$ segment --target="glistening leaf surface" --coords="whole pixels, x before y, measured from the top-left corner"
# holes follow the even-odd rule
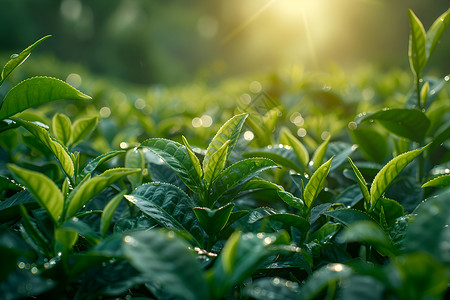
[[[212,183],[217,176],[218,176],[225,166],[228,155],[230,140],[227,140],[220,148],[211,155],[208,161],[204,166],[204,179],[206,183],[207,187]]]
[[[195,167],[185,146],[173,141],[165,139],[154,138],[144,141],[141,145],[141,147],[147,147],[165,161],[187,186],[194,192],[199,192],[202,186],[201,179]]]
[[[354,172],[359,186],[363,195],[365,203],[369,203],[370,201],[370,195],[369,191],[367,187],[367,184],[363,176],[359,170],[353,162],[349,156],[348,159]]]
[[[426,35],[426,52],[427,58],[429,58],[434,50],[440,39],[447,28],[450,24],[450,7],[449,9],[436,19],[428,31]]]
[[[126,199],[138,207],[142,212],[156,221],[164,228],[180,231],[192,236],[192,240],[200,246],[203,242],[204,233],[197,219],[193,210],[194,204],[187,194],[175,186],[167,183],[148,183],[140,186],[129,195],[125,195]]]
[[[303,196],[303,199],[307,207],[310,207],[321,191],[322,189],[331,166],[332,157],[315,171],[305,188]]]
[[[421,22],[415,14],[409,9],[410,32],[409,47],[408,54],[411,68],[417,78],[421,77],[422,72],[427,62],[426,49],[426,35],[425,31]]]
[[[64,82],[58,79],[49,77],[33,77],[22,82],[13,87],[8,93],[4,99],[0,108],[0,120],[14,115],[28,108],[60,99],[65,99],[86,100],[91,98]]]
[[[445,188],[450,186],[450,174],[445,174],[447,175],[442,175],[431,180],[422,185],[422,188],[427,187],[432,187]]]
[[[74,172],[74,167],[73,162],[68,151],[65,146],[58,141],[52,138],[49,134],[47,130],[40,126],[34,123],[13,117],[11,119],[15,122],[19,124],[26,129],[31,133],[49,149],[56,157],[60,163],[63,169],[68,176],[73,176]]]
[[[407,152],[400,155],[396,157],[389,162],[378,172],[373,181],[370,191],[371,196],[370,201],[372,205],[380,198],[387,188],[395,178],[403,169],[407,165],[415,158],[423,152],[427,148],[422,146],[422,148]]]
[[[41,207],[45,209],[54,222],[57,222],[61,216],[63,211],[64,199],[63,195],[55,183],[49,178],[41,173],[24,169],[14,165],[8,165],[8,167],[19,181],[27,188]]]

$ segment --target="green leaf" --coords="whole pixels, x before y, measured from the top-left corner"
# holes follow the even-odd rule
[[[315,171],[304,190],[303,197],[306,206],[309,208],[311,207],[313,202],[317,197],[322,190],[323,187],[330,168],[333,157],[332,157]]]
[[[427,146],[421,148],[404,153],[396,157],[390,161],[378,172],[373,181],[370,191],[371,199],[370,197],[370,202],[373,206],[375,203],[382,195],[395,178],[403,169],[407,165],[425,150]]]
[[[220,255],[217,259],[212,269],[210,269],[207,278],[212,288],[212,292],[215,299],[220,299],[234,286],[242,281],[256,271],[266,257],[274,253],[278,253],[284,247],[289,244],[289,238],[286,232],[279,234],[255,233],[247,233],[235,232],[227,241]]]
[[[367,243],[373,246],[383,255],[393,258],[395,257],[395,249],[391,243],[389,238],[383,230],[372,221],[359,221],[354,223],[347,227],[339,238],[343,242],[354,242]]]
[[[235,204],[230,203],[217,209],[210,209],[206,207],[197,207],[193,208],[194,212],[203,228],[209,236],[213,236],[223,229],[227,223],[229,219]]]
[[[5,97],[0,107],[0,120],[6,118],[7,118],[28,108],[60,99],[65,99],[86,100],[92,98],[82,93],[66,83],[58,79],[49,77],[33,77],[21,82],[12,88]]]
[[[450,186],[450,174],[444,174],[446,175],[442,175],[430,180],[421,186],[423,187],[421,188],[430,187],[445,188]]]
[[[60,229],[75,232],[78,236],[78,234],[84,238],[91,246],[93,246],[97,245],[100,240],[100,238],[96,232],[87,224],[81,221],[77,218],[73,218],[69,220],[68,220],[62,224],[59,228]]]
[[[86,164],[84,168],[79,175],[79,179],[80,179],[84,178],[87,174],[92,174],[98,166],[99,166],[106,161],[118,155],[127,152],[122,150],[120,151],[112,151],[101,155],[90,161]]]
[[[305,146],[290,132],[288,128],[284,127],[283,127],[280,132],[281,136],[281,143],[284,144],[291,146],[297,157],[300,162],[305,169],[307,168],[309,161],[309,154]]]
[[[70,194],[67,200],[69,204],[68,205],[66,213],[67,218],[74,216],[80,208],[87,203],[95,196],[107,187],[116,181],[124,177],[137,172],[142,171],[138,169],[118,168],[114,169],[110,169],[99,175],[84,181],[73,190]]]
[[[272,221],[276,221],[280,222],[285,225],[294,227],[301,231],[301,232],[305,233],[309,230],[310,226],[310,223],[304,218],[300,216],[288,213],[276,213],[275,211],[271,210],[264,210],[265,215],[263,215],[257,218],[253,218],[248,222],[253,223],[264,219],[267,220]]]
[[[344,225],[349,226],[354,223],[360,221],[374,221],[371,217],[364,212],[353,209],[339,209],[337,210],[331,211],[327,211],[323,213],[324,215],[329,216],[335,219]]]
[[[184,182],[188,188],[195,192],[200,192],[202,185],[201,179],[196,169],[185,146],[173,141],[165,139],[153,138],[143,142],[140,147],[147,147],[156,154],[169,165],[172,169],[180,178]]]
[[[70,177],[72,177],[74,173],[74,165],[67,148],[59,142],[50,136],[47,130],[40,126],[34,123],[13,117],[10,118],[14,121],[19,124],[30,132],[50,150],[57,158],[66,174]]]
[[[206,187],[210,186],[210,185],[217,177],[224,168],[227,160],[230,141],[231,140],[227,140],[222,146],[222,147],[217,150],[213,153],[211,155],[207,163],[204,163],[204,179],[206,183]]]
[[[175,230],[185,233],[190,236],[192,241],[199,246],[203,244],[204,233],[193,210],[194,204],[190,197],[180,189],[170,184],[154,182],[142,185],[135,190],[129,195],[125,195],[126,199],[135,205],[146,215],[150,217],[161,226],[168,229]]]
[[[79,119],[74,122],[72,126],[72,134],[71,145],[72,147],[79,143],[96,128],[98,122],[98,118],[99,117],[96,116],[92,117],[88,117]]]
[[[16,68],[22,64],[29,56],[30,55],[32,50],[43,41],[51,36],[52,35],[48,35],[40,39],[25,49],[18,55],[13,55],[11,59],[4,66],[0,76],[0,87],[6,79],[14,70]]]
[[[416,109],[390,109],[388,110],[382,110],[368,115],[361,120],[362,121],[376,120],[385,128],[389,131],[399,136],[407,138],[414,141],[420,142],[424,139],[430,125],[430,121],[423,112]]]
[[[191,161],[194,166],[197,173],[199,177],[202,177],[203,175],[203,171],[200,163],[198,158],[195,154],[193,150],[187,140],[183,135],[182,137],[183,143],[185,146],[191,159]]]
[[[138,270],[149,279],[147,281],[157,282],[166,291],[174,296],[178,299],[195,300],[200,299],[209,299],[209,289],[197,259],[188,249],[189,246],[180,239],[176,239],[173,233],[165,234],[154,231],[139,231],[123,237],[123,249],[128,261]]]
[[[410,32],[408,53],[411,69],[417,78],[420,78],[423,70],[428,60],[426,50],[426,35],[425,30],[421,22],[415,14],[409,9],[408,14],[409,12]]]
[[[301,199],[296,197],[290,193],[288,192],[282,191],[278,191],[278,195],[281,199],[282,200],[289,205],[301,211],[302,211],[303,208],[305,204],[304,203]]]
[[[226,122],[219,130],[213,138],[207,148],[205,156],[203,162],[203,170],[206,172],[209,161],[213,153],[221,149],[224,144],[228,141],[230,141],[226,158],[226,160],[234,148],[236,144],[244,123],[248,115],[246,114],[241,114],[233,117]]]
[[[250,299],[269,300],[276,300],[280,299],[287,300],[292,300],[301,299],[299,291],[300,290],[298,282],[286,280],[282,278],[276,277],[271,278],[265,277],[253,280],[251,283],[245,285],[243,292],[244,295],[250,297]]]
[[[51,256],[52,254],[51,244],[47,238],[41,233],[31,221],[26,208],[22,205],[19,206],[21,216],[22,216],[23,225],[22,230],[25,228],[26,232],[30,237],[37,247],[46,255]]]
[[[306,169],[301,166],[300,162],[298,162],[294,151],[288,146],[279,145],[277,146],[269,146],[265,148],[249,152],[243,154],[243,157],[261,157],[269,159],[273,161],[281,166],[291,169],[299,173],[303,173]]]
[[[405,214],[403,206],[401,204],[394,200],[381,197],[377,202],[373,209],[374,214],[379,216],[383,211],[385,221],[386,221],[389,226],[393,225],[397,219]]]
[[[278,166],[273,161],[263,158],[250,158],[238,162],[232,165],[220,173],[218,177],[211,187],[210,197],[208,201],[212,204],[218,201],[222,204],[225,204],[229,202],[238,194],[242,187],[244,187],[247,182],[265,170],[273,168]]]
[[[359,170],[353,162],[349,156],[348,159],[353,170],[356,176],[357,182],[360,188],[363,195],[366,209],[370,208],[369,207],[370,201],[370,195],[369,191],[367,187],[367,184],[363,176]]]
[[[53,134],[60,142],[66,146],[67,146],[71,138],[72,132],[71,122],[69,118],[64,114],[60,113],[56,113],[52,119],[52,126]]]
[[[309,163],[313,166],[314,170],[317,170],[322,163],[324,159],[327,149],[329,142],[331,137],[328,137],[326,140],[321,143],[315,151],[313,155],[312,161]]]
[[[8,167],[20,183],[28,189],[40,206],[46,210],[48,214],[55,223],[61,218],[64,204],[64,197],[63,195],[55,183],[48,177],[38,172],[28,170],[8,163]]]
[[[145,158],[143,153],[141,149],[135,148],[127,151],[125,158],[125,167],[128,168],[134,168],[143,170],[145,167]],[[130,181],[132,190],[134,190],[137,186],[141,185],[143,180],[143,176],[142,172],[138,172],[140,173],[135,173],[127,176],[127,179]]]
[[[388,151],[387,138],[383,135],[379,133],[376,129],[368,127],[364,127],[358,126],[357,128],[350,131],[351,136],[353,140],[358,146],[358,148],[364,156],[368,160],[378,163],[383,163],[386,157]]]
[[[426,35],[426,55],[427,59],[429,59],[440,39],[450,23],[450,9],[449,9],[436,19],[428,31]]]
[[[113,197],[108,203],[105,207],[101,216],[100,225],[100,231],[102,235],[102,237],[105,237],[108,231],[114,213],[127,191],[125,190]]]

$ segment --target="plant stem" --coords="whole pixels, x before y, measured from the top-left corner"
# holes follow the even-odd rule
[[[417,106],[420,111],[422,109],[421,105],[420,88],[420,78],[419,76],[415,76],[416,87],[417,99]]]

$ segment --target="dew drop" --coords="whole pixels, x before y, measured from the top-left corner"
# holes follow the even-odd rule
[[[448,75],[444,77],[445,82],[446,81],[449,81],[450,79],[450,75],[449,77]]]
[[[272,243],[272,239],[270,237],[266,237],[264,240],[264,244],[267,245],[271,244]]]
[[[19,56],[18,54],[12,54],[10,57],[10,59],[13,59]]]

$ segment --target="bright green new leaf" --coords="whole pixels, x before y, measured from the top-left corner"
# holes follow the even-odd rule
[[[424,113],[416,109],[391,109],[387,110],[382,110],[367,116],[360,121],[376,120],[384,127],[391,132],[402,137],[419,142],[423,140],[430,125],[430,121]]]
[[[182,140],[187,150],[192,162],[199,177],[202,177],[203,175],[203,171],[200,162],[198,158],[195,154],[192,148],[185,137],[183,136],[182,135]]]
[[[95,116],[94,117],[90,117],[79,119],[74,122],[72,126],[72,133],[71,146],[73,146],[79,143],[89,134],[95,129],[98,123],[98,118],[99,117]]]
[[[203,245],[204,232],[199,223],[193,210],[194,204],[190,197],[184,192],[176,186],[166,183],[152,182],[140,186],[129,195],[125,195],[125,198],[132,203],[146,215],[154,220],[161,226],[168,229],[178,231],[182,233],[197,246]]]
[[[110,169],[99,175],[84,181],[73,190],[67,199],[69,204],[68,205],[66,213],[67,218],[74,216],[80,208],[81,208],[95,196],[107,187],[116,181],[124,177],[137,172],[142,171],[139,169],[117,168],[113,169]]]
[[[200,192],[202,185],[201,178],[198,173],[185,146],[171,140],[156,138],[150,138],[141,143],[140,147],[147,147],[167,163],[186,185],[190,189],[195,192]]]
[[[6,79],[14,70],[16,68],[22,64],[29,56],[30,55],[32,50],[43,41],[51,36],[52,35],[48,35],[40,39],[25,49],[19,54],[17,55],[13,55],[10,60],[6,63],[0,75],[0,87]]]
[[[206,164],[204,164],[204,178],[207,187],[213,182],[223,169],[225,166],[228,155],[230,140],[227,140],[219,149],[212,154]]]
[[[78,235],[76,231],[70,229],[56,228],[54,234],[55,243],[54,244],[54,251],[57,253],[61,253],[65,255],[65,256],[70,254],[72,250],[73,246],[74,246],[78,239]]]
[[[56,113],[52,119],[52,128],[53,134],[57,140],[58,139],[63,145],[67,146],[71,138],[72,132],[72,125],[71,121],[67,115],[60,113]]]
[[[378,172],[373,181],[370,191],[371,198],[370,202],[373,206],[375,203],[382,195],[395,178],[403,169],[407,165],[425,150],[427,146],[404,153],[396,157],[389,162]]]
[[[14,121],[19,124],[30,132],[50,150],[57,158],[66,174],[71,177],[74,173],[74,165],[70,155],[66,147],[58,141],[51,137],[46,129],[32,122],[31,122],[13,117],[10,118]]]
[[[288,128],[284,127],[280,130],[281,136],[281,143],[284,144],[291,146],[300,162],[304,168],[307,168],[309,161],[309,154],[305,146],[290,132]]]
[[[230,140],[226,159],[230,155],[236,144],[244,123],[248,115],[246,114],[241,114],[233,117],[226,122],[219,130],[213,138],[207,148],[205,156],[203,162],[203,170],[206,171],[206,167],[209,163],[212,154],[222,148],[223,144]]]
[[[83,170],[79,173],[80,179],[84,178],[87,174],[92,174],[96,168],[106,161],[118,155],[127,152],[122,150],[120,151],[112,151],[101,155],[90,161],[85,166]]]
[[[60,218],[63,211],[64,201],[64,197],[63,195],[55,183],[48,177],[38,172],[32,171],[10,164],[9,163],[8,167],[20,183],[24,185],[30,192],[41,207],[45,209],[51,218],[56,223]]]
[[[225,204],[231,201],[239,192],[246,183],[254,177],[265,170],[273,168],[278,166],[273,161],[263,158],[250,158],[238,162],[232,165],[220,173],[218,177],[211,186],[211,191],[208,206],[212,206],[215,202],[219,200],[221,204]]]
[[[411,9],[409,11],[410,31],[409,46],[408,53],[411,69],[417,78],[420,78],[423,70],[428,60],[426,50],[426,33],[424,28],[421,22]]]
[[[322,190],[323,187],[330,168],[333,157],[332,157],[315,171],[304,190],[303,197],[306,207],[310,208],[313,202],[317,197]]]
[[[7,118],[28,108],[60,99],[65,99],[86,100],[91,98],[64,82],[58,79],[49,77],[34,77],[23,81],[12,88],[5,97],[0,107],[0,120],[6,118]]]
[[[132,266],[141,272],[147,278],[149,282],[154,282],[161,286],[165,293],[173,296],[177,299],[192,300],[202,299],[206,300],[210,299],[209,294],[209,288],[203,274],[204,273],[197,259],[188,249],[189,245],[184,242],[180,239],[175,238],[173,233],[165,234],[155,231],[142,231],[132,233],[124,237],[122,247],[126,257]]]
[[[304,202],[299,198],[296,197],[290,193],[285,191],[278,191],[278,194],[281,199],[286,203],[291,206],[299,210],[302,210],[304,206]]]
[[[100,225],[100,231],[103,237],[105,237],[107,233],[114,213],[127,191],[125,190],[123,191],[112,198],[105,207],[101,216]]]
[[[211,209],[204,207],[197,207],[193,208],[194,212],[203,228],[210,236],[216,235],[220,231],[224,228],[227,223],[229,219],[235,204],[230,203],[226,205],[217,209]]]
[[[349,156],[348,159],[353,170],[355,174],[357,181],[358,184],[360,188],[364,198],[365,204],[367,207],[368,208],[369,207],[370,199],[370,195],[369,191],[367,187],[367,184],[363,176],[359,170],[353,162]]]
[[[342,224],[348,226],[356,222],[363,221],[374,221],[374,219],[364,212],[358,210],[352,209],[337,209],[339,210],[328,211],[323,213],[324,215],[329,216],[335,219]]]
[[[424,184],[423,183],[422,188],[429,187],[445,188],[450,186],[450,174],[445,174],[430,180]]]
[[[429,59],[440,39],[450,23],[450,9],[449,9],[436,19],[428,31],[426,35],[426,53],[427,59]]]
[[[315,151],[313,155],[313,157],[311,163],[315,171],[316,170],[317,170],[322,163],[322,162],[324,159],[327,149],[330,139],[330,137],[329,137],[324,141],[323,141]]]

